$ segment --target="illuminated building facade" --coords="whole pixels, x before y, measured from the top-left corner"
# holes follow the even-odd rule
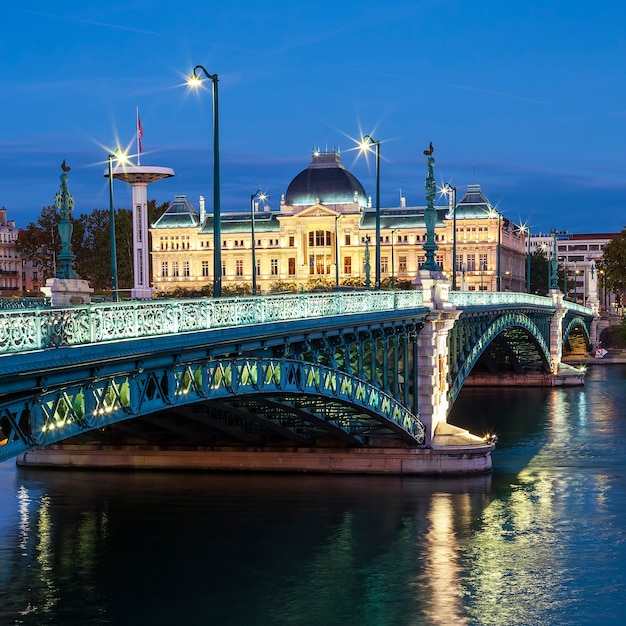
[[[255,201],[249,210],[221,214],[222,254],[222,283],[224,290],[250,288],[252,281],[252,224],[254,220],[256,272],[258,291],[311,289],[317,286],[373,286],[376,212],[362,185],[342,164],[339,151],[314,152],[310,165],[293,179],[282,196],[278,210],[271,209],[262,201]],[[525,291],[525,236],[517,226],[497,212],[477,185],[470,185],[464,197],[457,203],[455,220],[452,206],[436,206],[436,262],[448,276],[452,274],[454,227],[456,221],[457,288],[471,291],[491,291],[500,290]],[[151,227],[152,257],[152,283],[158,292],[170,292],[177,288],[199,291],[213,281],[213,215],[206,210],[204,199],[200,198],[198,209],[184,196],[177,196],[166,211]],[[426,227],[424,221],[425,206],[407,206],[403,197],[399,206],[380,209],[381,282],[383,287],[414,279],[425,258]]]

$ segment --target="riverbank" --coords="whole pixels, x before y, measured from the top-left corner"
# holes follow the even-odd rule
[[[599,365],[622,364],[626,364],[626,350],[610,350],[601,358],[597,358],[592,354],[567,356],[562,358],[562,362],[571,365]]]

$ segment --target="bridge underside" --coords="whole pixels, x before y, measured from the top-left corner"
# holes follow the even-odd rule
[[[313,395],[276,394],[232,397],[165,409],[149,415],[140,416],[79,435],[66,443],[73,444],[156,446],[160,448],[207,449],[226,447],[233,448],[349,448],[365,446],[404,447],[415,447],[415,440],[406,436],[403,431],[394,431],[360,408]]]

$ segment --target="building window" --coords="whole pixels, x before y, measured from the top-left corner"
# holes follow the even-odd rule
[[[467,257],[467,271],[475,271],[476,269],[476,263],[475,254],[468,254]]]
[[[273,277],[278,275],[278,259],[271,259],[270,264],[270,273]]]
[[[442,255],[436,255],[435,261],[437,265],[438,265],[440,269],[443,269],[443,265],[444,259]]]
[[[236,262],[236,276],[240,277],[243,276],[243,260],[241,259],[237,259]]]
[[[346,233],[345,236],[345,245],[347,246],[351,245],[351,235],[350,233]]]
[[[424,264],[426,259],[425,256],[418,256],[418,267],[420,267]]]
[[[190,275],[190,266],[189,261],[184,261],[183,264],[183,276],[185,277],[189,277]]]
[[[175,277],[179,277],[179,265],[177,261],[174,261],[172,264],[172,276]]]
[[[222,261],[221,274],[222,276],[226,276],[226,261],[224,260]]]
[[[403,274],[407,272],[407,257],[405,256],[399,256],[399,264],[398,262],[399,268],[399,273]]]
[[[381,273],[383,274],[387,274],[389,270],[388,267],[388,257],[381,257]]]
[[[208,277],[209,275],[209,262],[207,261],[202,261],[202,266],[201,264],[202,272],[202,276],[204,277]]]
[[[295,247],[295,238],[293,235],[289,235],[289,247]]]
[[[481,270],[482,271],[486,271],[488,268],[488,256],[486,253],[482,253],[480,254],[479,255],[479,266]]]
[[[352,272],[352,265],[351,258],[352,257],[348,256],[344,258],[344,274],[351,274]]]
[[[161,265],[161,277],[167,277],[168,275],[168,263],[167,261],[163,261]]]
[[[296,260],[294,257],[290,257],[289,259],[288,257],[288,274],[291,276],[295,276],[296,272]]]
[[[331,245],[331,231],[320,231],[313,231],[309,232],[309,247],[322,247]]]

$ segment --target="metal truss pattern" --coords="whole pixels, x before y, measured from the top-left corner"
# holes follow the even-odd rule
[[[297,320],[358,313],[369,313],[414,308],[422,306],[422,293],[418,291],[393,292],[389,291],[356,291],[341,293],[312,293],[233,298],[153,301],[136,301],[120,303],[94,303],[87,305],[61,309],[0,310],[0,354],[19,353],[54,347],[83,345],[129,339],[151,337],[254,324],[265,324],[278,321]]]
[[[86,431],[162,410],[205,401],[256,395],[280,398],[281,405],[288,406],[293,395],[316,398],[316,409],[309,408],[310,414],[343,432],[359,442],[364,433],[363,420],[355,419],[356,411],[319,411],[320,399],[326,398],[364,414],[412,445],[424,443],[424,428],[419,419],[392,396],[376,386],[351,374],[321,364],[289,359],[256,359],[236,358],[203,361],[198,363],[176,365],[168,368],[112,377],[45,392],[40,395],[0,405],[0,425],[8,440],[0,449],[0,460],[9,458],[29,449],[59,442]]]
[[[499,336],[507,344],[510,351],[515,352],[517,348],[505,333],[510,329],[521,329],[529,340],[525,343],[531,343],[538,349],[540,357],[547,368],[551,368],[551,359],[549,345],[551,312],[547,311],[535,311],[485,310],[480,312],[465,312],[456,322],[448,337],[448,351],[450,377],[448,397],[451,404],[454,402],[465,380],[489,345]]]

